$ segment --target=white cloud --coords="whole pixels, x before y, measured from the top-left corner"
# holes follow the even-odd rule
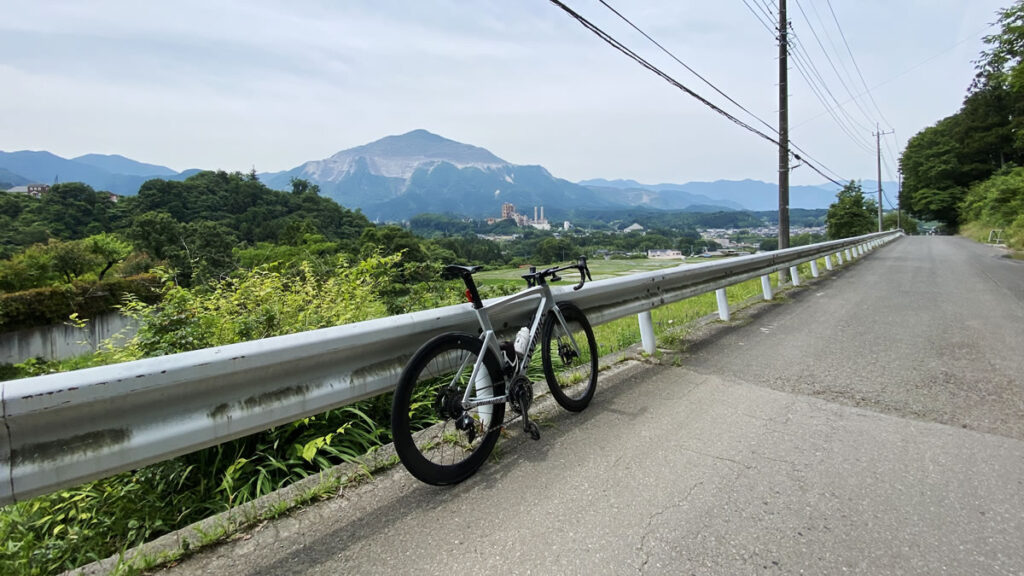
[[[449,1],[433,2],[204,2],[148,3],[108,0],[100,2],[22,2],[5,8],[0,31],[3,149],[44,148],[67,157],[90,152],[116,153],[181,169],[192,167],[280,170],[388,135],[421,128],[488,149],[511,162],[543,164],[557,176],[573,180],[592,177],[631,178],[648,182],[752,178],[775,181],[777,156],[772,145],[739,128],[619,54],[548,2]],[[878,103],[902,143],[919,130],[956,111],[973,73],[971,64],[982,44],[975,38],[906,73],[991,22],[1000,3],[989,0],[832,1],[856,59]],[[776,124],[776,50],[772,37],[741,2],[708,3],[648,0],[614,5],[696,70],[770,124]],[[845,177],[871,177],[875,159],[842,134],[794,69],[790,72],[793,141]],[[681,82],[724,107],[727,103],[593,0],[569,3]],[[801,14],[791,5],[791,20],[801,42],[826,78],[832,74]],[[802,2],[826,46],[840,43],[823,4]],[[821,178],[802,167],[793,172],[794,182],[817,183]],[[873,120],[850,108],[859,123],[873,127]],[[842,88],[833,77],[829,83],[843,101]]]

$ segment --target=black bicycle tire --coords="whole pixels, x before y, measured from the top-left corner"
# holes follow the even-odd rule
[[[558,404],[568,411],[579,412],[585,409],[591,401],[596,390],[598,371],[598,354],[596,340],[591,325],[583,312],[575,305],[569,302],[561,302],[556,305],[567,322],[571,321],[578,322],[586,337],[590,355],[590,370],[589,381],[582,396],[575,398],[568,396],[562,389],[557,380],[551,355],[552,336],[555,328],[559,323],[554,311],[549,312],[542,329],[542,362],[545,378],[552,395]]]
[[[427,458],[416,443],[409,417],[413,395],[421,374],[435,358],[450,350],[463,350],[478,357],[484,344],[477,336],[466,333],[446,333],[433,338],[421,347],[410,360],[403,371],[394,394],[391,417],[393,442],[401,462],[414,477],[428,484],[437,485],[447,485],[459,483],[471,476],[480,468],[493,449],[499,437],[505,409],[504,403],[495,404],[492,409],[490,430],[486,432],[479,444],[463,459],[450,465],[436,463]],[[493,393],[499,396],[504,394],[504,383],[497,360],[490,351],[486,350],[484,363],[494,387]]]

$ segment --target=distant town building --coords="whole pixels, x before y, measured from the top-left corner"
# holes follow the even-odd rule
[[[680,250],[662,249],[647,250],[647,257],[650,259],[685,259]]]
[[[550,230],[550,223],[544,218],[543,206],[538,207],[534,206],[534,216],[532,220],[528,216],[520,214],[516,211],[514,204],[507,202],[502,204],[501,211],[501,220],[510,219],[514,221],[519,227],[529,226],[543,230]],[[488,224],[492,224],[498,221],[498,219],[492,218],[487,218]]]
[[[622,232],[640,232],[644,231],[644,227],[637,223],[633,223],[633,224],[625,228]]]
[[[48,191],[50,187],[49,185],[41,184],[28,184],[30,185],[16,186],[7,190],[6,192],[27,194],[37,198]]]

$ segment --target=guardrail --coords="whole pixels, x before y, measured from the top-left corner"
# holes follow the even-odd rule
[[[476,331],[476,317],[467,303],[336,327],[112,365],[0,383],[3,425],[0,429],[0,504],[6,504],[194,451],[392,390],[408,357],[432,335],[449,330]],[[556,298],[571,298],[595,325],[638,313],[646,349],[654,350],[650,311],[656,307],[772,273],[810,261],[817,276],[817,259],[825,257],[831,270],[834,256],[840,264],[900,236],[890,232],[592,282],[576,293],[568,287],[555,288]],[[498,329],[514,329],[527,320],[536,303],[528,300],[491,319]],[[764,282],[766,299],[771,299],[770,283]]]

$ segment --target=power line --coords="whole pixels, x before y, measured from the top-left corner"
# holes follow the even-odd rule
[[[795,31],[789,31],[792,43],[789,47],[794,58],[794,65],[804,78],[812,92],[839,127],[858,147],[867,152],[874,151],[863,136],[858,137],[858,132],[853,125],[860,125],[864,132],[870,131],[854,119],[849,114],[841,105],[818,70],[810,56],[803,47]],[[769,0],[753,0],[765,15],[774,3]],[[747,4],[747,0],[742,0],[751,12],[761,21],[760,15]],[[835,104],[831,104],[827,101],[829,97]],[[845,122],[839,115],[847,117]]]
[[[650,71],[697,100],[714,111],[741,127],[776,145],[780,145],[779,141],[734,116],[679,82],[637,54],[581,15],[576,12],[559,0],[549,0],[560,8],[608,44]],[[817,166],[806,160],[797,156],[801,160],[809,167],[823,177],[841,187],[843,185],[820,170]]]
[[[858,138],[855,128],[847,125],[836,111],[845,112],[838,106],[831,106],[827,100],[826,94],[835,101],[835,97],[826,86],[822,86],[812,77],[813,71],[809,71],[809,66],[798,52],[794,52],[794,66],[805,80],[812,92],[822,105],[827,113],[833,118],[840,130],[844,132],[850,140],[863,150],[870,152],[871,148],[862,138]]]
[[[830,0],[825,0],[831,14],[852,62],[857,73],[873,107],[878,113],[883,122],[892,127],[891,124],[884,115],[874,98],[867,84],[854,56],[840,24],[834,10]]]
[[[754,16],[765,28],[768,32],[774,36],[777,34],[777,29],[773,27],[770,23],[772,19],[770,17],[767,22],[762,17],[748,2],[748,0],[741,0],[743,3]]]
[[[981,33],[995,26],[998,23],[994,22],[988,24],[973,34],[963,38],[946,48],[922,60],[908,68],[887,79],[872,86],[867,90],[856,95],[855,97],[859,97],[864,95],[869,91],[873,91],[923,66],[968,41],[976,39]],[[825,113],[823,112],[808,119],[794,127],[798,127],[819,117]],[[841,103],[848,104],[854,98],[851,98]]]
[[[828,113],[847,136],[862,149],[871,153],[872,149],[862,137],[858,139],[855,125],[859,125],[839,103],[837,99],[820,74],[794,33],[793,53],[795,66],[807,82],[812,91]],[[836,105],[830,105],[825,96],[826,94]],[[846,118],[845,124],[838,114],[843,114]]]
[[[834,39],[834,34],[830,33],[829,28],[817,8],[816,3],[810,2],[810,8],[820,25],[820,29],[823,36],[827,39],[833,54],[844,74],[841,78],[847,91],[848,95],[852,96],[852,90],[847,87],[855,85],[854,75],[850,72],[838,47]],[[877,123],[877,118],[872,117],[869,110],[861,106],[859,100],[854,101],[858,109],[870,125],[873,122]],[[847,45],[847,53],[852,57],[852,52]],[[840,27],[839,31],[841,36],[845,37]],[[848,85],[845,80],[849,81]],[[837,19],[836,23],[838,27]]]
[[[868,145],[862,142],[858,142],[856,138],[839,118],[835,116],[834,108],[828,104],[823,93],[811,78],[809,73],[803,68],[798,59],[794,61],[798,70],[808,83],[812,92],[822,104],[825,110],[832,115],[840,129],[857,144],[869,151]],[[779,30],[770,23],[773,19],[766,2],[763,4],[757,1],[753,0],[759,11],[752,6],[748,0],[741,0],[754,17],[765,29],[777,39]],[[809,155],[801,148],[790,140],[790,146],[804,154],[804,156],[816,162],[839,179],[844,178]],[[773,0],[771,6],[778,9]],[[779,131],[773,128],[774,133]]]
[[[666,54],[707,85],[723,97],[758,121],[769,129],[777,133],[777,129],[772,126],[729,96],[708,80],[692,68],[686,64],[653,38],[637,26],[630,20],[614,8],[604,0],[598,0],[608,9],[660,49]]]
[[[725,93],[666,48],[620,12],[614,8],[605,0],[598,0],[608,9],[651,42],[687,70],[733,104],[757,120],[774,133],[778,135],[778,130]],[[791,146],[800,152],[807,158],[819,164],[825,170],[831,173],[838,178],[843,179],[836,172],[828,168],[791,142]],[[742,0],[757,18],[757,13],[747,4],[747,0]]]
[[[808,26],[808,27],[826,60],[832,69],[840,83],[849,96],[853,96],[852,92],[840,73],[814,28],[814,27],[803,8],[799,0],[796,0],[796,3]],[[852,98],[855,105],[871,124],[870,116],[864,110],[857,99]]]

